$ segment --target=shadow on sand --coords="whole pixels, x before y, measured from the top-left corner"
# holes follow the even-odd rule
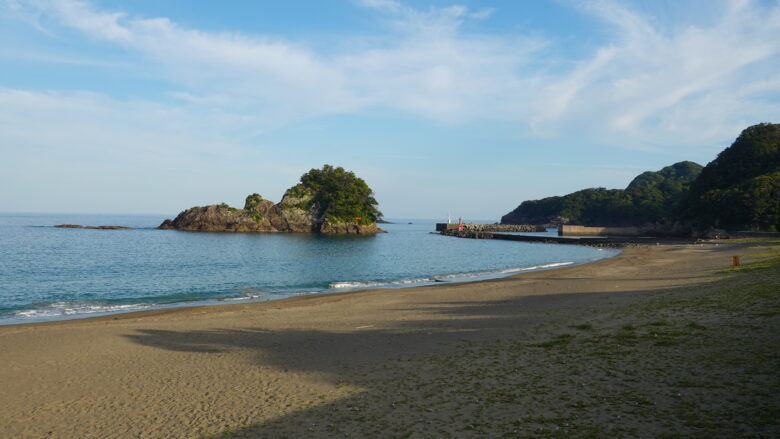
[[[257,365],[271,365],[284,370],[316,373],[344,390],[337,398],[303,407],[284,416],[239,430],[223,433],[224,437],[458,437],[515,436],[519,430],[530,437],[549,437],[530,434],[535,427],[543,433],[566,420],[556,418],[556,406],[569,403],[537,393],[553,390],[537,383],[545,373],[548,379],[567,381],[573,366],[561,362],[537,344],[578,326],[585,328],[592,322],[612,332],[622,324],[629,306],[658,298],[702,294],[708,286],[701,282],[678,288],[615,293],[598,292],[521,297],[508,300],[471,303],[431,303],[414,311],[426,311],[430,319],[384,322],[380,328],[368,327],[340,332],[309,330],[271,331],[263,328],[227,329],[182,332],[158,330],[143,330],[126,337],[139,344],[164,350],[209,354],[239,350],[248,352]],[[574,434],[601,437],[592,425],[570,429]],[[610,380],[606,367],[588,379]],[[505,391],[507,377],[512,377],[511,389]],[[545,282],[546,278],[536,278],[533,282]],[[644,315],[647,322],[656,316]]]

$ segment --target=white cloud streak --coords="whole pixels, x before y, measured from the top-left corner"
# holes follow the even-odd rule
[[[756,123],[769,116],[780,114],[780,101],[763,98],[780,92],[775,86],[780,78],[780,18],[777,5],[767,11],[748,1],[728,2],[717,20],[708,27],[682,26],[665,32],[654,26],[651,21],[619,3],[611,1],[588,2],[583,9],[616,28],[616,37],[613,43],[596,51],[594,56],[581,62],[575,69],[562,77],[552,79],[541,99],[552,104],[531,121],[538,132],[555,132],[563,123],[580,132],[601,132],[601,141],[608,143],[624,142],[624,146],[633,147],[668,144],[686,146],[728,139],[748,123]],[[749,85],[758,81],[764,85],[761,91],[751,91]],[[720,129],[712,130],[713,123],[719,125]]]
[[[143,18],[116,11],[102,11],[85,2],[74,0],[8,0],[6,6],[52,34],[67,28],[141,55],[178,87],[167,95],[180,97],[183,105],[209,105],[239,115],[258,126],[272,126],[315,116],[389,109],[398,110],[447,124],[476,119],[514,121],[530,127],[536,135],[548,137],[591,136],[595,141],[642,149],[659,148],[664,144],[699,146],[728,139],[746,123],[754,123],[780,113],[778,100],[764,98],[780,92],[780,6],[767,6],[744,0],[711,5],[721,11],[711,23],[665,28],[627,4],[606,0],[576,4],[582,12],[609,28],[610,41],[575,60],[564,60],[573,67],[550,66],[547,60],[560,58],[554,35],[546,39],[521,35],[475,34],[464,31],[464,22],[488,19],[502,10],[485,9],[474,11],[462,6],[417,10],[395,0],[357,0],[358,4],[376,12],[389,31],[377,43],[340,53],[323,53],[300,44],[266,36],[206,32],[182,27],[166,18]]]

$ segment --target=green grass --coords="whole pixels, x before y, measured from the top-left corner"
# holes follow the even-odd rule
[[[756,259],[741,264],[741,267],[734,267],[726,269],[720,271],[720,273],[732,273],[751,272],[757,270],[778,269],[780,266],[780,239],[774,239],[770,240],[751,240],[745,242],[760,243],[761,245],[750,246],[753,249],[765,249],[759,252],[754,251],[749,254],[750,259]]]
[[[560,347],[564,347],[568,345],[573,340],[574,336],[568,333],[564,333],[557,336],[553,339],[548,341],[532,344],[530,346],[536,347],[551,348]]]
[[[250,216],[254,222],[259,224],[259,223],[263,221],[264,217],[258,212],[252,212]]]

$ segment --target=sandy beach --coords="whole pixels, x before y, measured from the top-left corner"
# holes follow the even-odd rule
[[[273,302],[155,311],[73,321],[0,327],[0,438],[152,438],[245,437],[686,437],[701,435],[709,437],[770,437],[778,433],[778,351],[779,341],[777,272],[762,274],[768,293],[728,306],[728,292],[759,277],[718,272],[729,267],[735,253],[749,263],[760,250],[745,244],[697,245],[628,246],[619,257],[588,264],[474,283],[311,296]]]

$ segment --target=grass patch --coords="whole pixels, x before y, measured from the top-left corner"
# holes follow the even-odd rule
[[[780,267],[780,239],[773,239],[769,240],[754,240],[745,242],[756,242],[762,244],[750,247],[754,249],[764,249],[764,251],[750,253],[749,258],[754,260],[744,263],[739,267],[733,267],[725,269],[719,271],[719,273],[731,273],[750,272],[758,270],[764,270]]]
[[[250,216],[254,222],[259,224],[260,223],[263,221],[264,217],[258,212],[252,212]]]
[[[636,341],[639,337],[635,332],[631,331],[625,331],[625,330],[617,333],[612,337],[618,341],[627,342],[631,342]]]
[[[534,344],[530,345],[534,347],[551,348],[560,347],[564,347],[570,344],[574,337],[573,335],[566,333],[559,335],[551,340],[539,343]]]
[[[697,330],[704,330],[707,328],[706,327],[702,325],[695,322],[688,322],[686,326],[687,328]]]
[[[729,240],[730,242],[743,243],[755,243],[765,245],[769,244],[780,245],[780,238],[741,238],[737,239],[733,239]]]

